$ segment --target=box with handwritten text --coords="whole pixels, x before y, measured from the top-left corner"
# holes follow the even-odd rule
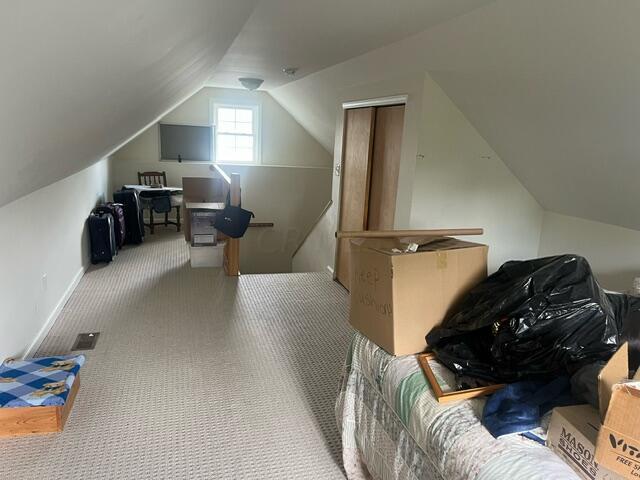
[[[351,241],[350,290],[350,324],[392,355],[402,355],[418,353],[426,349],[425,335],[443,320],[445,316],[466,293],[487,276],[487,246],[446,237],[421,239],[355,239]]]

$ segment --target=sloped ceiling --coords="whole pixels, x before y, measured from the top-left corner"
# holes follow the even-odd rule
[[[30,0],[3,3],[0,25],[0,206],[94,163],[199,88],[224,56],[216,74],[230,81],[238,73],[263,74],[274,86],[283,82],[275,77],[283,63],[300,67],[302,79],[270,89],[271,94],[329,150],[331,146],[340,90],[418,71],[428,71],[545,209],[640,230],[640,217],[637,213],[640,137],[637,132],[640,121],[640,3],[636,0],[512,0],[400,1],[300,2],[296,0],[262,0],[253,14],[256,0],[114,0],[107,2]],[[405,36],[406,38],[346,61],[348,57]]]
[[[265,80],[263,89],[271,89],[295,80],[283,74],[282,67],[297,67],[296,79],[419,32],[427,28],[487,4],[494,0],[316,0],[312,1],[290,0],[267,0],[258,5],[223,59],[218,65],[210,82],[210,86],[237,87],[239,77],[257,75]]]
[[[0,110],[0,206],[76,172],[97,161],[168,110],[203,86],[255,7],[255,0],[112,0],[100,2],[81,0],[49,1],[48,0],[3,2],[0,18],[0,92],[2,99]]]
[[[545,209],[640,230],[640,215],[637,208],[640,171],[640,94],[640,2],[629,0],[606,2],[595,0],[503,0],[428,32],[422,39],[430,53],[422,55],[431,74]]]
[[[313,134],[327,145],[327,125],[335,124],[335,108],[327,108],[328,99],[333,96],[336,106],[340,90],[358,84],[374,83],[382,78],[422,69],[432,76],[545,209],[640,230],[638,207],[640,168],[640,47],[640,2],[629,0],[606,2],[599,0],[500,0],[428,29],[418,34],[273,90],[272,94]]]

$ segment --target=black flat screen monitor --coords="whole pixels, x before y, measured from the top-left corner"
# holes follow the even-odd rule
[[[191,162],[211,162],[213,133],[212,127],[208,126],[176,125],[174,124],[160,124],[160,147],[162,160],[171,160]]]

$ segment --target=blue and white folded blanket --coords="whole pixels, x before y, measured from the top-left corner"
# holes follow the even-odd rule
[[[64,405],[70,390],[80,369],[84,365],[85,359],[84,355],[69,355],[21,360],[15,360],[7,361],[0,366],[0,408],[7,408],[41,406],[60,406]]]

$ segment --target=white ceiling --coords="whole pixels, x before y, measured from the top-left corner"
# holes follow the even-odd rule
[[[238,78],[244,76],[256,76],[265,80],[262,89],[268,90],[294,80],[283,74],[282,67],[298,67],[296,79],[379,47],[396,41],[486,4],[493,0],[318,0],[312,1],[290,0],[263,0],[258,5],[227,53],[217,67],[209,85],[239,88]]]
[[[433,29],[420,39],[429,45],[428,53],[422,48],[421,56],[432,76],[545,209],[584,218],[640,230],[639,187],[640,165],[640,3],[636,0],[617,0],[613,2],[593,0],[503,0]]]
[[[545,209],[579,217],[640,230],[640,50],[640,3],[636,0],[617,0],[613,3],[597,0],[499,0],[405,39],[276,89],[271,94],[326,145],[330,140],[327,126],[335,124],[335,110],[326,105],[336,106],[339,92],[355,85],[378,82],[392,73],[397,76],[422,69],[431,75]]]
[[[201,87],[224,54],[248,18],[255,5],[256,0],[113,0],[105,1],[67,0],[60,2],[33,0],[27,1],[2,2],[0,20],[0,92],[2,96],[0,115],[0,206],[76,172],[97,161],[124,141]]]
[[[0,147],[0,206],[82,169],[95,162],[202,86],[217,67],[212,83],[235,86],[238,75],[263,75],[266,85],[289,111],[303,104],[309,120],[301,122],[312,132],[314,123],[329,133],[336,121],[329,108],[332,92],[408,72],[428,71],[540,203],[549,210],[640,230],[638,207],[640,96],[640,3],[636,0],[494,0],[348,0],[299,1],[287,0],[113,0],[106,2],[32,0],[3,2],[0,20]],[[379,53],[368,69],[356,67],[350,76],[339,75],[316,102],[312,79],[328,79],[323,68],[395,40],[399,41],[357,58]],[[284,65],[300,67],[299,80],[274,88],[288,79],[279,72]]]

